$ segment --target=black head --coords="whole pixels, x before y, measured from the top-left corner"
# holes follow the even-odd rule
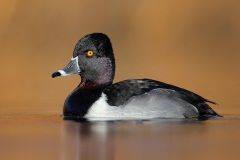
[[[115,70],[115,60],[114,58],[112,46],[109,38],[105,34],[101,33],[95,33],[87,35],[79,40],[74,49],[72,60],[70,62],[66,67],[61,70],[59,70],[52,75],[53,77],[60,76],[64,76],[77,73],[81,75],[81,84],[107,85],[112,84],[114,76]]]

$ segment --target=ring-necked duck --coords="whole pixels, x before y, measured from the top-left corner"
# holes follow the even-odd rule
[[[162,118],[207,118],[215,116],[219,116],[206,102],[215,103],[187,90],[168,84],[159,81],[148,79],[129,79],[113,84],[113,82],[115,71],[115,60],[111,43],[107,35],[100,33],[94,33],[85,36],[79,40],[75,47],[72,58],[68,65],[62,69],[52,74],[52,78],[59,76],[65,76],[73,74],[79,74],[81,77],[81,82],[67,98],[64,103],[63,114],[64,118],[69,119],[85,118],[91,120],[104,118],[116,120],[129,119],[139,119]]]

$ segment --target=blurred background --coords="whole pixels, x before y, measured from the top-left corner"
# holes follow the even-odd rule
[[[239,159],[239,116],[240,72],[240,1],[234,0],[122,0],[115,1],[107,0],[60,0],[44,0],[38,1],[16,0],[1,0],[0,5],[0,92],[0,146],[2,159],[79,159],[70,157],[82,157],[82,159],[157,159],[204,159],[210,158],[221,159]],[[81,124],[62,120],[59,116],[62,112],[63,103],[67,95],[78,85],[80,78],[76,75],[52,79],[51,74],[64,66],[69,62],[75,45],[80,38],[94,32],[102,32],[108,35],[112,42],[117,64],[115,82],[131,78],[151,78],[178,86],[195,92],[210,100],[217,102],[220,106],[211,106],[219,113],[226,116],[222,119],[192,122],[175,122],[170,120],[166,122],[143,125],[139,124],[118,122],[109,124],[101,123]],[[228,115],[237,117],[230,121]]]
[[[129,1],[125,0],[119,1],[104,0],[98,1],[76,0],[68,1],[48,0],[37,1],[15,0],[10,1],[1,0],[0,11],[0,44],[1,82],[0,99],[1,103],[0,114],[30,112],[42,112],[61,113],[64,99],[80,81],[77,75],[52,79],[51,73],[65,66],[71,58],[73,49],[76,43],[82,36],[94,32],[103,32],[109,36],[113,44],[117,68],[115,82],[130,78],[151,78],[179,86],[195,92],[220,104],[218,108],[213,107],[222,114],[234,114],[239,111],[239,84],[240,78],[239,74],[240,64],[240,20],[240,2],[235,0],[185,0],[181,1],[135,0]]]

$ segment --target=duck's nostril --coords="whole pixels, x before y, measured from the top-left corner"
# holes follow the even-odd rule
[[[57,71],[58,72],[54,72],[52,75],[52,78],[54,78],[58,76],[61,76],[61,73]]]

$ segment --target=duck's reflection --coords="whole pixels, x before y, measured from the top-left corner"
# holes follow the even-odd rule
[[[77,160],[81,159],[86,160],[91,159],[104,160],[108,160],[117,159],[116,157],[122,156],[120,159],[125,159],[127,155],[123,154],[126,151],[132,150],[131,151],[132,156],[136,156],[135,159],[140,159],[145,156],[145,157],[154,155],[157,157],[162,154],[165,154],[166,150],[153,149],[152,148],[144,153],[142,149],[147,150],[148,146],[157,146],[171,150],[175,149],[173,144],[185,144],[185,141],[182,141],[182,137],[184,137],[189,134],[198,136],[207,131],[207,125],[203,125],[205,121],[201,121],[196,119],[153,119],[151,120],[123,121],[117,121],[109,122],[111,121],[97,122],[87,122],[65,121],[62,123],[61,140],[61,160],[68,160],[70,159]],[[147,155],[150,153],[155,153],[152,155]],[[120,146],[125,146],[123,148]]]
[[[61,155],[60,155],[62,160],[77,159],[75,160],[81,159],[85,160],[92,159],[105,160],[109,160],[114,159],[114,141],[112,129],[113,125],[109,122],[96,122],[92,123],[88,122],[80,123],[72,121],[65,121],[63,124],[62,130],[61,141]]]

